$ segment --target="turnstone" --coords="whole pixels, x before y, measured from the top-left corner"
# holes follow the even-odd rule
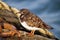
[[[16,13],[19,15],[17,15],[19,18],[19,20],[21,24],[25,29],[30,30],[31,30],[31,34],[30,32],[31,36],[35,34],[34,33],[36,30],[40,30],[38,31],[44,35],[53,36],[53,34],[52,33],[48,31],[48,29],[52,29],[52,27],[51,27],[42,21],[39,17],[32,13],[27,9],[21,9],[19,13]]]

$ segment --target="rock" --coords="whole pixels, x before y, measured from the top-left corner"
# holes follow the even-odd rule
[[[39,35],[35,35],[32,37],[28,36],[27,32],[21,31],[20,30],[21,36],[22,37],[17,37],[16,35],[12,37],[1,37],[2,40],[53,40],[55,39],[50,39]]]
[[[9,6],[7,5],[4,2],[0,2],[0,17],[3,18],[5,20],[5,22],[7,22],[10,23],[15,26],[16,25],[16,27],[18,27],[19,28],[20,27],[19,22],[15,15],[11,11],[6,11],[11,9],[9,9]],[[21,37],[19,38],[16,35],[12,37],[3,37],[3,36],[0,36],[0,40],[54,40],[54,39],[49,39],[49,38],[40,35],[34,35],[33,37],[30,37],[28,35],[27,32],[25,32],[20,30],[20,33],[21,33]],[[4,5],[4,8],[2,7],[2,3]],[[1,10],[1,7],[3,10]],[[14,13],[16,13],[15,11]],[[12,9],[14,9],[12,8]],[[4,30],[4,31],[6,31]],[[11,19],[12,19],[12,20]],[[18,26],[19,26],[19,27]],[[1,34],[0,35],[1,35]]]

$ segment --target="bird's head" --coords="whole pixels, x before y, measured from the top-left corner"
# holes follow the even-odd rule
[[[20,13],[19,16],[20,14],[20,19],[23,19],[29,12],[29,10],[27,9],[21,9],[19,13]]]
[[[27,9],[22,9],[20,10],[21,14],[25,14],[29,13],[29,10]]]

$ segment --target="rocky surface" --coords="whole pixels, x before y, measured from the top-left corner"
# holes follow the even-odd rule
[[[12,37],[0,37],[0,40],[53,40],[55,39],[50,39],[42,36],[40,35],[35,35],[32,37],[28,36],[27,32],[21,31],[20,30],[21,35],[22,36],[18,38],[16,35]]]
[[[35,35],[33,37],[29,37],[26,32],[23,31],[20,31],[21,34],[21,37],[19,38],[15,36],[12,37],[7,37],[7,38],[0,38],[0,40],[53,40],[53,39],[50,39],[46,37],[44,37],[40,35]],[[18,26],[18,24],[17,24],[18,21],[15,21],[14,22],[11,20],[9,21],[9,20],[5,20],[6,22],[11,22],[12,24],[14,23],[16,25]],[[0,15],[4,15],[4,13],[7,13],[7,12],[9,13],[8,11],[4,12],[4,10],[1,11],[0,9]],[[6,17],[7,15],[5,14],[5,16],[0,16],[1,18],[6,18],[6,19],[9,19],[9,17],[8,18]],[[14,18],[14,17],[12,17],[13,15],[11,17]],[[3,30],[6,31],[6,30]],[[1,13],[3,13],[1,14]],[[2,11],[3,11],[3,12]],[[11,19],[11,18],[10,19]],[[16,23],[16,24],[15,23]],[[4,36],[4,35],[3,35]]]
[[[12,16],[13,13],[12,12],[8,11],[5,10],[10,10],[8,6],[6,5],[4,4],[6,3],[0,2],[0,17],[3,18],[4,18],[5,22],[11,23],[13,25],[14,23],[17,27],[20,26],[18,21],[16,17],[13,15]],[[19,39],[16,35],[12,37],[6,37],[0,36],[0,40],[53,40],[55,39],[50,39],[46,37],[39,35],[35,35],[32,37],[30,37],[26,34],[28,33],[20,30],[21,36]],[[3,4],[5,7],[2,7]],[[16,13],[16,9],[15,12],[14,13]],[[5,29],[4,31],[6,31]],[[1,3],[2,3],[2,4],[1,5]],[[12,9],[13,9],[13,8],[12,7]],[[2,11],[2,9],[3,9],[3,10]],[[7,14],[7,15],[6,16],[6,14]],[[9,15],[8,16],[8,14],[9,14]],[[10,20],[11,19],[13,20]]]

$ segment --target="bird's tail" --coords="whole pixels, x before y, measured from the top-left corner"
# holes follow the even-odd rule
[[[46,27],[48,27],[48,29],[55,29],[49,25],[46,24]]]
[[[51,29],[55,29],[49,25],[47,25],[47,24],[43,22],[43,27],[44,27],[49,30]]]

